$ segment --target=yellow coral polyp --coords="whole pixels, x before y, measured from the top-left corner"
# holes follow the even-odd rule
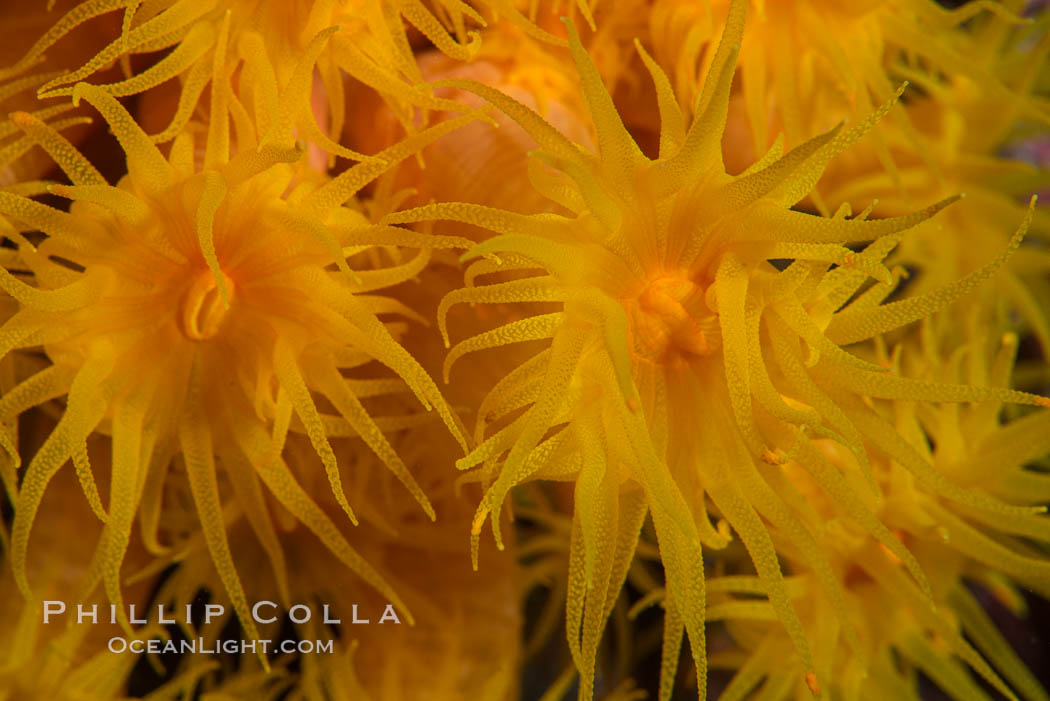
[[[564,610],[564,642],[544,700],[569,695],[578,676],[580,701],[677,697],[681,643],[689,641],[697,695],[706,699],[708,667],[734,672],[719,701],[827,698],[919,701],[926,677],[953,699],[1049,699],[983,607],[987,595],[1022,616],[1028,591],[1049,599],[1050,399],[1019,390],[1047,385],[1046,362],[1029,362],[1033,340],[1050,349],[1048,217],[1030,196],[1048,183],[1044,154],[1026,140],[1050,125],[1047,7],[1022,0],[283,0],[52,0],[38,11],[20,0],[1,12],[0,133],[0,259],[0,590],[27,600],[5,612],[13,634],[0,643],[0,696],[235,698],[505,699],[540,676]],[[146,691],[135,655],[110,653],[101,634],[163,639],[174,630],[125,615],[149,590],[154,604],[193,614],[202,596],[225,607],[218,620],[177,622],[187,639],[282,637],[335,643],[335,654],[184,654]],[[263,600],[290,614],[298,603],[396,610],[405,627],[256,620],[250,603]],[[36,596],[117,608],[113,626],[41,626]],[[637,690],[628,677],[659,654],[658,689]],[[519,621],[541,604],[522,647]],[[441,366],[450,403],[427,374]],[[459,417],[475,416],[471,442]]]
[[[167,50],[166,54],[145,70],[124,79],[99,85],[113,96],[141,94],[169,81],[178,80],[176,106],[169,125],[151,137],[160,143],[169,141],[186,128],[217,66],[225,77],[235,74],[236,61],[244,60],[242,99],[267,106],[258,116],[264,135],[292,138],[282,122],[294,123],[302,136],[334,155],[360,160],[363,155],[337,142],[346,117],[342,70],[387,99],[406,128],[412,128],[412,106],[464,111],[460,103],[436,99],[409,87],[422,81],[403,21],[407,21],[444,53],[459,60],[470,60],[479,50],[480,34],[466,25],[484,26],[485,21],[476,11],[458,0],[442,0],[443,14],[455,13],[456,39],[421,0],[356,0],[350,3],[322,0],[300,2],[179,0],[150,3],[122,0],[85,0],[62,15],[14,66],[0,73],[0,78],[27,70],[56,43],[75,33],[80,25],[100,15],[123,11],[122,33],[81,66],[47,80],[37,91],[46,98],[70,95],[76,82],[96,79],[96,75],[118,58],[126,68],[134,55]],[[313,115],[311,102],[315,97],[324,108]],[[518,13],[512,13],[524,25],[533,26]],[[303,57],[310,57],[305,71]],[[314,82],[315,65],[319,80]]]
[[[1045,690],[1003,636],[967,584],[976,584],[998,598],[1018,616],[1024,613],[1018,586],[1047,592],[1047,560],[1006,534],[1021,534],[1033,544],[1050,541],[1045,515],[998,517],[937,496],[893,461],[878,460],[873,466],[883,497],[879,515],[929,574],[931,603],[904,573],[904,563],[890,552],[881,553],[862,539],[796,463],[786,464],[784,472],[824,524],[824,545],[846,592],[850,618],[866,645],[863,656],[841,644],[841,631],[820,601],[819,584],[809,575],[799,579],[793,593],[821,661],[832,697],[920,699],[920,693],[910,676],[920,669],[950,697],[962,701],[988,698],[967,667],[991,684],[1004,698],[1047,699]],[[902,433],[918,451],[929,452],[938,471],[964,484],[985,490],[1012,505],[1046,503],[1046,475],[1024,465],[1050,448],[1046,433],[1050,412],[1042,409],[1003,424],[998,418],[1002,403],[992,400],[968,406],[927,406],[918,412],[913,402],[879,407],[893,413]],[[782,631],[740,608],[726,630],[747,652],[724,694],[734,699],[756,690],[769,699],[798,698],[801,672],[784,673],[783,665],[792,645]],[[967,380],[1007,386],[1019,342],[1013,334],[1005,334],[997,349],[976,323],[963,332],[970,341],[953,355],[974,362],[969,367],[947,359],[932,324],[924,323],[923,352],[903,355],[919,376],[947,381]],[[755,603],[728,593],[744,593],[736,575],[713,580],[708,608],[724,612]],[[833,442],[822,440],[816,446],[831,463],[843,465],[852,458]]]
[[[0,330],[0,355],[22,347],[43,345],[53,364],[3,394],[0,411],[5,420],[54,397],[69,395],[61,421],[28,465],[18,493],[11,541],[15,578],[24,595],[31,595],[26,573],[28,536],[41,498],[54,473],[71,458],[89,502],[105,524],[88,590],[101,578],[111,601],[121,603],[120,570],[136,511],[159,509],[159,501],[144,499],[144,484],[163,482],[173,457],[184,465],[209,550],[247,634],[256,634],[226,540],[215,470],[240,461],[254,466],[247,479],[263,481],[288,511],[310,528],[333,554],[398,605],[397,593],[365,563],[308,495],[279,456],[289,430],[307,435],[319,457],[335,498],[351,521],[357,519],[344,491],[329,435],[360,435],[433,519],[431,504],[359,398],[399,391],[396,383],[369,388],[367,381],[347,379],[341,372],[376,361],[394,371],[427,409],[434,409],[465,447],[459,424],[426,373],[398,343],[377,314],[412,314],[396,301],[369,293],[413,276],[414,265],[352,271],[347,260],[375,245],[419,247],[465,246],[465,242],[372,225],[357,210],[340,206],[387,164],[396,162],[473,117],[452,120],[387,149],[378,159],[321,182],[297,164],[301,151],[263,144],[251,124],[239,123],[236,149],[230,143],[225,113],[208,127],[202,165],[190,132],[177,137],[166,159],[115,98],[98,87],[78,83],[73,97],[90,102],[103,116],[127,153],[128,175],[116,186],[108,186],[94,167],[54,130],[25,113],[14,121],[63,168],[73,185],[52,187],[54,193],[73,200],[69,214],[17,195],[0,194],[0,212],[28,228],[48,235],[38,246],[19,236],[18,256],[6,264],[33,275],[35,287],[2,268],[0,284],[21,306]],[[95,429],[111,434],[113,456],[109,498],[104,507],[83,444]],[[270,516],[250,499],[245,505],[265,542]],[[143,518],[145,540],[160,552],[164,549],[145,524],[157,524],[155,513]],[[212,105],[234,101],[216,77]],[[313,395],[323,396],[338,413],[322,414]]]
[[[646,511],[652,514],[667,582],[661,697],[669,695],[683,633],[688,633],[701,691],[705,687],[703,545],[724,549],[728,536],[710,524],[711,512],[726,520],[745,545],[776,617],[784,624],[811,688],[819,687],[809,641],[784,582],[776,543],[786,541],[813,572],[850,646],[861,645],[846,615],[845,595],[816,539],[803,501],[777,471],[788,457],[799,456],[817,482],[858,526],[902,563],[921,591],[929,591],[923,570],[875,513],[879,495],[868,457],[868,444],[886,452],[939,494],[979,510],[1018,517],[1032,513],[952,483],[902,441],[891,424],[869,408],[869,398],[958,402],[990,398],[1046,406],[1047,399],[1010,390],[923,382],[902,377],[843,349],[927,316],[960,298],[999,268],[1026,233],[1026,219],[999,257],[964,279],[909,300],[882,304],[900,278],[882,262],[905,232],[954,202],[955,196],[898,218],[875,220],[843,208],[830,218],[792,210],[816,185],[830,159],[865,135],[896,104],[894,98],[855,127],[832,129],[783,154],[780,142],[742,174],[731,177],[723,164],[722,140],[748,3],[734,0],[691,123],[687,123],[668,77],[638,45],[655,84],[661,121],[659,157],[647,158],[626,129],[594,65],[569,24],[569,43],[598,140],[596,153],[575,144],[521,104],[482,85],[453,80],[440,83],[478,93],[516,121],[539,143],[533,185],[572,214],[523,215],[466,203],[432,204],[387,216],[388,224],[446,218],[479,226],[500,234],[476,246],[463,260],[496,254],[501,262],[477,261],[466,271],[472,286],[452,293],[439,308],[439,323],[455,303],[556,302],[562,310],[520,319],[453,345],[445,369],[466,354],[518,342],[551,339],[549,347],[506,375],[488,394],[478,424],[479,445],[457,464],[461,470],[481,466],[481,480],[490,485],[478,509],[472,532],[476,552],[481,526],[490,516],[498,544],[501,507],[513,486],[536,479],[575,480],[575,505],[567,613],[570,650],[582,677],[581,698],[590,699],[600,633],[620,588]],[[834,439],[857,457],[857,470],[847,472],[827,463],[810,444],[814,436]],[[514,279],[476,285],[477,278],[512,272]],[[782,271],[769,261],[788,260]]]

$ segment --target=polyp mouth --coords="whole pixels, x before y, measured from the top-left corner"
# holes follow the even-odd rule
[[[717,326],[717,319],[706,303],[704,289],[691,279],[676,275],[663,275],[652,280],[639,296],[628,303],[634,352],[643,358],[655,363],[664,363],[674,358],[684,356],[704,356],[713,352],[711,333]]]
[[[218,333],[229,310],[218,287],[216,276],[206,268],[197,272],[194,280],[183,298],[179,318],[181,328],[186,337],[192,340],[199,341],[210,339]],[[234,294],[234,283],[227,275],[220,273],[225,284],[227,300],[232,301]]]

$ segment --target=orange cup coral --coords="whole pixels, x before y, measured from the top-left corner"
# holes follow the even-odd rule
[[[1047,406],[1047,399],[1014,391],[909,380],[840,348],[910,323],[948,305],[1001,265],[1011,249],[970,277],[912,300],[880,304],[896,283],[881,261],[905,231],[952,203],[953,197],[917,213],[891,219],[848,218],[848,208],[829,219],[790,210],[812,189],[830,159],[866,133],[893,103],[850,130],[837,128],[781,155],[778,145],[739,177],[726,174],[720,148],[747,3],[734,1],[693,121],[687,126],[665,74],[643,51],[658,94],[662,126],[659,158],[645,158],[624,126],[571,25],[569,40],[598,138],[596,154],[578,147],[521,104],[483,85],[452,80],[439,83],[477,92],[518,122],[541,146],[535,157],[550,169],[534,179],[537,187],[574,216],[518,214],[464,203],[434,204],[387,216],[388,224],[439,219],[467,222],[501,234],[475,247],[464,260],[495,253],[501,261],[481,261],[468,269],[468,277],[541,268],[542,274],[464,288],[445,297],[438,318],[454,303],[556,302],[562,310],[518,320],[456,344],[446,360],[445,369],[469,352],[530,340],[552,339],[551,346],[507,374],[484,400],[478,431],[487,437],[457,465],[463,470],[480,464],[493,481],[473,523],[474,549],[482,524],[491,511],[498,543],[500,509],[512,486],[535,479],[575,479],[576,499],[568,610],[569,643],[588,690],[601,628],[619,591],[645,513],[652,513],[667,579],[664,679],[669,684],[683,627],[690,637],[701,690],[705,683],[703,560],[699,545],[724,548],[731,528],[743,539],[776,613],[787,628],[813,689],[817,687],[806,635],[787,594],[769,528],[782,532],[816,573],[833,611],[844,612],[843,595],[820,548],[798,514],[805,510],[776,468],[791,455],[801,455],[820,485],[926,586],[920,566],[870,509],[875,491],[866,444],[888,452],[939,493],[979,509],[1024,517],[1030,510],[1010,507],[945,479],[897,437],[893,428],[864,404],[865,396],[931,401],[973,401],[991,397]],[[857,456],[859,468],[851,475],[826,464],[811,447],[812,436],[833,437]],[[849,302],[870,277],[878,284]],[[725,519],[716,529],[708,519],[712,509]],[[1027,227],[1026,220],[1010,242],[1016,248]],[[873,241],[858,254],[848,245]]]
[[[700,698],[922,698],[921,672],[956,699],[983,698],[988,684],[1005,697],[1047,698],[981,605],[981,589],[1021,612],[1023,589],[1050,596],[1046,475],[1050,326],[1040,291],[1047,288],[1046,214],[1030,196],[1050,181],[1030,145],[1047,134],[1050,37],[1046,4],[977,0],[952,9],[932,0],[704,0],[348,0],[69,0],[60,7],[0,10],[0,37],[14,37],[0,71],[0,97],[12,113],[0,126],[0,499],[1,587],[27,599],[0,621],[0,697],[284,698],[470,699],[563,701],[579,675],[578,698],[671,700],[692,670]],[[335,643],[337,656],[232,652],[146,660],[104,647],[103,634],[159,642],[177,629],[134,620],[120,604],[145,592],[192,615],[200,596],[227,606],[219,621],[186,620],[181,634],[213,640],[293,637]],[[260,598],[282,607],[390,608],[404,627],[295,622],[282,632],[251,613]],[[77,604],[108,600],[121,615],[105,628],[55,633],[33,620],[37,594]],[[68,527],[85,563],[56,576],[42,547]],[[36,679],[60,666],[23,664],[39,638],[69,657],[69,679]],[[735,674],[724,690],[708,678],[708,666]],[[686,636],[695,670],[677,669]],[[72,487],[80,508],[55,509]],[[55,422],[37,442],[38,414]]]
[[[241,122],[233,155],[223,106],[236,103],[216,72],[211,108],[224,116],[210,125],[201,167],[190,132],[178,137],[166,159],[116,100],[98,87],[78,83],[73,98],[87,100],[104,115],[127,154],[129,174],[118,186],[107,185],[96,169],[54,130],[23,112],[14,121],[58,162],[74,184],[51,190],[75,201],[70,213],[4,192],[0,212],[49,235],[39,246],[22,239],[14,264],[32,272],[38,286],[29,286],[6,269],[0,270],[0,286],[20,303],[20,309],[3,327],[3,351],[43,344],[53,364],[7,392],[0,402],[0,416],[11,417],[32,406],[68,393],[67,408],[54,432],[30,463],[18,493],[11,545],[16,580],[28,596],[24,564],[29,531],[46,485],[65,461],[72,459],[93,509],[107,524],[98,552],[107,591],[114,603],[120,603],[119,568],[146,485],[162,482],[172,457],[181,454],[210,549],[248,632],[255,634],[224,535],[214,456],[231,453],[251,464],[275,494],[345,562],[379,587],[386,587],[345,542],[278,457],[294,415],[320,455],[336,498],[352,521],[355,517],[344,494],[328,435],[360,434],[432,516],[429,502],[358,398],[397,390],[403,380],[428,410],[434,408],[458,437],[460,427],[429,376],[397,342],[376,314],[407,313],[398,302],[366,293],[401,281],[427,260],[426,248],[465,245],[454,239],[422,238],[410,232],[372,227],[359,212],[341,205],[380,170],[372,160],[321,184],[294,166],[302,151],[271,144],[258,147],[255,130]],[[103,509],[82,444],[99,428],[112,435],[113,459],[109,508]],[[414,263],[354,272],[346,260],[377,243],[420,247]],[[455,119],[385,151],[377,162],[396,161],[470,117]],[[340,372],[374,360],[392,369],[401,379],[349,380]],[[335,408],[337,415],[320,414],[310,391],[320,392]]]

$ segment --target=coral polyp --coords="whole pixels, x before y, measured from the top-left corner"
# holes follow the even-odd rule
[[[422,81],[402,18],[446,54],[463,61],[478,53],[478,31],[465,29],[467,18],[473,26],[485,23],[478,13],[457,0],[446,3],[458,13],[459,43],[420,0],[338,3],[333,0],[281,3],[244,0],[233,2],[171,0],[159,3],[119,2],[82,2],[60,17],[11,70],[22,71],[37,62],[54,44],[79,31],[81,25],[92,18],[123,11],[122,33],[78,68],[53,77],[38,88],[42,98],[70,95],[76,81],[98,81],[100,71],[118,59],[126,66],[139,54],[167,50],[167,54],[147,69],[123,80],[99,83],[108,92],[117,96],[141,94],[171,81],[175,88],[174,110],[166,127],[151,137],[158,142],[170,141],[186,127],[219,63],[222,80],[234,73],[239,60],[245,61],[245,86],[242,98],[266,103],[267,111],[260,113],[260,125],[267,134],[270,118],[290,119],[303,135],[333,154],[358,160],[362,155],[336,142],[345,118],[343,71],[385,97],[404,124],[410,125],[412,105],[459,110],[459,103],[437,100],[409,87]],[[305,72],[302,68],[304,55],[316,61],[317,81],[313,74],[313,61]],[[317,115],[311,109],[312,98],[324,105]]]
[[[855,651],[841,644],[842,630],[819,603],[819,584],[808,574],[793,580],[793,592],[811,639],[819,643],[834,697],[921,699],[913,678],[921,671],[954,700],[990,698],[967,667],[1006,698],[1047,699],[1046,691],[999,631],[980,601],[988,597],[1017,617],[1025,612],[1023,589],[1046,591],[1047,562],[1038,549],[1050,536],[1044,515],[1001,519],[939,496],[912,478],[898,462],[876,458],[873,467],[883,498],[879,516],[914,554],[929,579],[935,609],[904,574],[900,562],[882,557],[818,489],[799,463],[785,464],[786,477],[807,497],[815,515],[823,521],[823,542],[846,594],[849,617],[865,646]],[[1025,468],[1026,463],[1047,453],[1046,429],[1050,411],[1029,412],[1003,424],[997,418],[1002,403],[992,401],[968,406],[946,405],[917,411],[915,404],[879,402],[878,409],[895,418],[912,447],[931,460],[938,472],[1016,506],[1046,502],[1045,473]],[[801,673],[787,674],[780,668],[791,646],[787,635],[770,623],[768,605],[764,603],[726,624],[729,635],[747,651],[733,666],[735,675],[724,694],[738,699],[755,687],[773,699],[790,698]],[[971,324],[968,344],[956,350],[956,358],[984,359],[971,368],[981,368],[970,381],[1007,385],[1019,343],[1015,335],[1005,334],[998,349]],[[926,324],[924,353],[908,357],[928,359],[912,372],[933,380],[958,382],[967,372],[946,359],[931,325]],[[725,611],[754,604],[737,574],[718,581],[713,605]],[[840,465],[851,458],[832,442],[821,441],[818,448],[829,462]],[[996,464],[995,477],[978,465]]]
[[[559,302],[560,310],[516,320],[453,345],[445,370],[467,353],[519,342],[551,339],[549,347],[507,374],[483,401],[477,431],[480,445],[456,464],[462,469],[479,466],[489,486],[473,525],[474,544],[489,513],[498,543],[500,509],[513,486],[539,478],[576,481],[567,615],[570,647],[583,679],[581,697],[589,698],[600,631],[620,588],[645,513],[652,513],[667,581],[663,689],[671,682],[683,630],[689,635],[700,688],[705,687],[703,558],[699,545],[721,550],[734,532],[744,542],[765,592],[802,661],[803,676],[815,693],[820,688],[806,635],[785,585],[771,531],[784,538],[813,572],[852,646],[858,642],[845,617],[843,592],[804,517],[808,509],[778,467],[798,455],[812,476],[885,551],[904,563],[921,589],[928,586],[919,564],[871,509],[878,497],[868,455],[869,444],[890,454],[938,494],[987,512],[1023,519],[1030,513],[952,483],[900,441],[891,425],[868,408],[866,397],[942,402],[975,401],[992,397],[1047,407],[1047,398],[1008,390],[917,381],[842,349],[943,309],[997,269],[1025,234],[1027,219],[997,258],[969,277],[912,300],[882,304],[898,279],[882,262],[906,231],[953,203],[954,197],[892,220],[851,217],[847,207],[829,219],[791,210],[814,187],[829,160],[860,138],[893,106],[892,100],[858,126],[834,128],[783,155],[778,145],[740,176],[727,175],[720,150],[747,4],[734,1],[693,121],[687,125],[665,73],[642,51],[657,91],[662,126],[659,158],[647,158],[627,131],[571,24],[569,41],[598,138],[594,154],[571,142],[519,103],[475,83],[445,81],[485,97],[525,128],[541,147],[534,157],[544,165],[534,183],[573,215],[523,215],[462,203],[437,204],[392,214],[390,224],[437,218],[473,224],[500,234],[476,246],[463,260],[496,253],[502,262],[480,261],[467,270],[469,280],[511,269],[516,278],[465,287],[445,297],[438,319],[455,303]],[[833,439],[857,457],[856,468],[848,471],[827,464],[810,443],[820,437]]]
[[[236,461],[255,467],[240,496],[252,501],[261,478],[287,509],[316,533],[340,560],[385,592],[390,589],[349,546],[279,458],[288,430],[306,433],[321,461],[336,499],[351,521],[356,518],[344,492],[329,435],[360,435],[433,518],[432,506],[359,399],[408,388],[459,437],[458,423],[427,374],[398,343],[377,314],[413,315],[393,300],[368,293],[414,275],[413,263],[354,272],[347,261],[374,244],[420,246],[463,245],[451,239],[421,241],[410,232],[380,231],[343,202],[378,172],[374,161],[326,182],[297,164],[301,151],[259,147],[251,130],[238,133],[238,150],[232,155],[227,131],[211,125],[202,159],[190,134],[177,140],[166,159],[116,100],[99,88],[80,83],[73,94],[98,109],[126,150],[129,174],[116,186],[107,185],[92,165],[55,131],[24,112],[13,117],[26,134],[53,156],[74,184],[51,189],[74,202],[69,214],[23,197],[3,195],[2,214],[48,235],[38,245],[22,239],[14,269],[29,271],[37,284],[29,285],[4,268],[0,282],[21,308],[3,327],[4,352],[42,344],[52,364],[4,394],[0,412],[6,419],[51,398],[68,395],[62,420],[29,463],[18,494],[11,541],[15,578],[23,592],[30,594],[25,567],[29,534],[40,499],[53,475],[68,459],[73,462],[89,501],[106,524],[96,563],[111,600],[120,602],[120,567],[137,510],[144,509],[143,523],[156,523],[156,485],[163,483],[175,458],[189,480],[210,552],[247,630],[254,631],[224,533],[216,460],[228,471]],[[96,428],[113,436],[109,503],[103,507],[83,444]],[[349,379],[341,373],[373,363],[388,367],[392,378]],[[414,145],[400,144],[389,149],[380,162],[411,155]],[[315,393],[335,407],[335,415],[319,411]],[[413,256],[416,264],[427,259],[425,247]],[[421,146],[441,129],[417,137]]]
[[[1050,601],[1050,397],[1050,265],[1046,200],[1050,109],[1050,5],[1017,0],[258,0],[10,0],[0,12],[0,555],[0,592],[19,600],[0,614],[0,698],[280,699],[658,701],[928,700],[933,688],[956,700],[1047,701],[1045,660],[1032,651]]]

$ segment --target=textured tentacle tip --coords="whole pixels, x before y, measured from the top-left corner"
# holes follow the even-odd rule
[[[767,464],[775,466],[780,466],[786,464],[787,460],[783,453],[778,450],[766,450],[761,456],[761,460]]]
[[[443,342],[444,348],[448,351],[451,347],[450,340],[447,331],[446,327],[443,320],[439,320],[439,326]],[[444,381],[447,385],[447,376]]]
[[[73,87],[71,98],[71,102],[74,108],[79,107],[80,102],[83,97],[84,90],[90,87],[90,84],[83,81],[79,81]],[[44,98],[47,96],[38,93],[38,98]]]
[[[504,261],[496,254],[491,252],[479,253],[474,249],[472,249],[460,255],[460,263],[467,263],[479,258],[483,258],[491,261],[497,265],[502,266]]]
[[[807,685],[814,697],[820,697],[820,687],[815,672],[809,670],[805,675],[805,680]]]
[[[38,121],[35,117],[28,113],[23,111],[16,111],[9,114],[9,118],[19,127],[29,127],[33,125]]]
[[[994,581],[992,582],[985,582],[988,591],[994,598],[1014,615],[1019,618],[1026,617],[1027,605],[1023,598],[1015,591],[1001,582]]]
[[[471,561],[473,571],[477,572],[479,568],[480,536],[481,524],[476,524],[471,527],[470,539]]]
[[[501,552],[505,550],[505,544],[502,535],[502,530],[500,524],[500,506],[502,505],[502,501],[498,501],[496,504],[496,508],[491,514],[490,520],[494,541],[497,548]]]

